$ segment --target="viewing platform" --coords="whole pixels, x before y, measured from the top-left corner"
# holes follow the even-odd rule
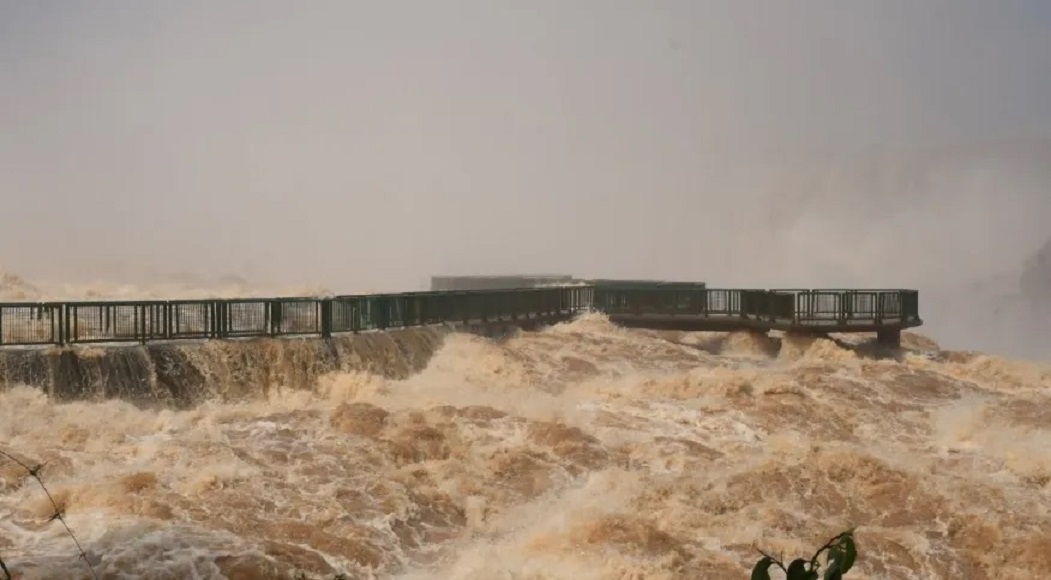
[[[918,312],[918,292],[914,290],[713,289],[700,282],[602,281],[580,281],[571,285],[487,290],[455,290],[351,296],[149,301],[86,301],[78,302],[0,303],[0,347],[154,342],[300,336],[319,336],[435,325],[462,327],[504,325],[531,328],[569,320],[585,311],[606,313],[614,323],[626,327],[696,331],[782,331],[801,334],[876,333],[881,343],[899,345],[901,330],[923,324]]]
[[[784,290],[706,289],[696,291],[668,289],[669,297],[661,299],[659,294],[638,289],[625,290],[596,287],[593,294],[593,308],[607,314],[614,323],[627,327],[692,331],[732,331],[743,330],[766,331],[776,330],[794,334],[825,335],[832,333],[876,333],[879,342],[894,346],[900,345],[900,333],[904,329],[923,325],[918,313],[918,292],[914,290],[838,290],[788,289]]]

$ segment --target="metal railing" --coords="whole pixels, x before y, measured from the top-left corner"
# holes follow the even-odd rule
[[[450,292],[422,292],[402,294],[309,298],[237,299],[169,301],[115,301],[20,303],[0,303],[0,345],[50,345],[132,342],[142,343],[165,340],[214,339],[308,335],[329,336],[334,333],[368,331],[446,323],[464,323],[527,319],[549,316],[567,316],[584,309],[590,304],[590,287],[556,288]]]
[[[649,315],[675,316],[734,317],[798,326],[912,324],[920,322],[918,310],[918,292],[914,290],[878,290],[722,289],[712,288],[595,286],[593,308],[608,314],[644,316]]]
[[[613,315],[723,317],[804,326],[837,325],[919,324],[917,290],[783,290],[706,288],[703,283],[664,283],[646,284],[605,281],[597,285],[497,290],[414,292],[397,294],[257,299],[0,303],[0,346],[23,345],[51,345],[290,336],[317,336],[448,323],[454,324],[569,317],[578,312],[591,309]]]

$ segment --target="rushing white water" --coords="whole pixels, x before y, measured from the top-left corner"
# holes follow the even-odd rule
[[[257,398],[204,404],[190,410],[146,410],[121,401],[55,403],[33,388],[10,385],[0,394],[0,447],[31,465],[44,463],[41,475],[100,578],[291,578],[301,571],[306,577],[499,579],[746,578],[758,547],[791,556],[807,554],[837,532],[857,526],[858,578],[1033,578],[1051,567],[1051,369],[974,353],[944,353],[923,337],[909,334],[899,359],[869,359],[845,342],[617,329],[595,314],[577,321],[500,341],[465,335],[452,335],[422,373],[398,381],[360,373],[325,375],[308,391],[261,384]],[[88,569],[39,486],[12,461],[0,460],[0,555],[17,578],[90,578]]]

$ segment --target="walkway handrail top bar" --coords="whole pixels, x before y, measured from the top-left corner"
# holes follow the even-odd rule
[[[75,299],[48,299],[44,301],[0,301],[0,307],[13,308],[19,307],[72,305],[81,306],[141,306],[157,304],[192,304],[280,302],[285,303],[308,302],[376,297],[479,294],[505,294],[511,292],[539,292],[560,288],[595,289],[603,285],[557,285],[548,287],[469,290],[421,290],[405,292],[389,292],[365,294],[339,294],[308,296],[251,296],[174,298],[158,299],[143,298],[129,299],[110,298],[81,300]],[[904,288],[718,288],[712,287],[696,288],[680,287],[676,288],[658,287],[616,287],[616,291],[637,292],[655,291],[664,292],[761,292],[802,294],[893,293],[918,293],[919,290]]]
[[[831,293],[860,293],[864,292],[868,293],[875,292],[885,293],[902,292],[919,292],[915,289],[897,288],[791,288],[730,288],[708,287],[707,290],[731,291],[759,291],[770,292],[801,293],[805,292],[812,293],[826,292]]]
[[[0,307],[58,306],[62,305],[93,306],[122,305],[132,306],[170,303],[175,304],[201,304],[219,302],[308,302],[326,300],[343,300],[385,297],[421,297],[439,295],[490,295],[495,294],[539,292],[560,288],[573,289],[588,289],[603,288],[603,285],[585,285],[567,284],[544,287],[534,287],[499,289],[416,291],[381,293],[305,296],[213,297],[209,298],[141,299],[44,300],[34,301],[0,301]],[[730,292],[747,292],[831,294],[864,293],[918,293],[917,289],[893,288],[767,288],[673,287],[629,287],[609,286],[617,291],[638,292],[648,291],[693,293]]]

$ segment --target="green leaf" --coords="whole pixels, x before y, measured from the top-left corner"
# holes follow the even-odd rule
[[[855,544],[851,535],[846,535],[841,541],[842,559],[837,558],[843,575],[846,574],[852,567],[856,560],[857,554]]]
[[[806,560],[800,558],[793,561],[787,568],[787,580],[809,580],[808,570],[806,568]]]
[[[751,580],[770,580],[769,567],[772,563],[772,559],[769,557],[762,557],[756,564],[751,573]]]
[[[840,561],[837,559],[832,561],[828,568],[826,570],[824,576],[824,580],[842,580],[843,576],[840,565]]]

